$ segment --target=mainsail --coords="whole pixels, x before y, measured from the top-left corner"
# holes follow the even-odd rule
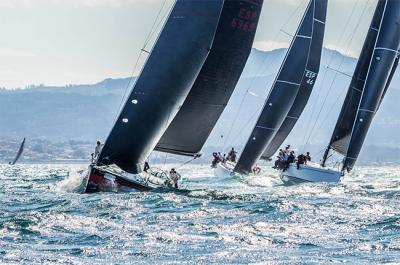
[[[305,14],[289,48],[283,63],[257,122],[234,170],[235,172],[248,174],[253,166],[262,155],[263,152],[281,126],[289,112],[295,100],[302,82],[305,79],[309,79],[310,83],[315,81],[315,76],[308,77],[307,66],[311,54],[310,50],[313,42],[315,25],[321,24],[320,16],[316,17],[315,14],[326,14],[327,0],[311,0],[306,10]]]
[[[372,56],[360,103],[358,107],[357,112],[348,147],[343,163],[342,171],[350,171],[353,167],[357,159],[360,152],[373,118],[380,105],[383,97],[389,85],[395,69],[397,67],[400,45],[400,1],[396,0],[386,0],[381,24],[379,29],[376,43],[374,47]]]
[[[321,1],[319,8],[315,8],[314,13],[314,22],[311,46],[309,53],[309,57],[306,68],[306,72],[300,85],[299,90],[292,106],[284,121],[263,153],[262,158],[268,160],[273,156],[288,136],[296,124],[308,102],[309,99],[319,72],[325,29],[325,24],[327,12],[327,1]]]
[[[16,156],[13,161],[8,164],[12,165],[15,165],[21,156],[24,150],[25,141],[25,137],[20,145],[19,149],[16,155]]]
[[[343,155],[345,155],[349,144],[350,138],[361,97],[364,87],[369,67],[380,27],[383,14],[386,2],[385,0],[380,0],[377,6],[364,44],[357,64],[342,108],[333,133],[327,150],[325,153],[322,165],[324,166],[329,153],[330,148]]]
[[[199,153],[228,102],[239,79],[251,51],[261,11],[263,0],[225,0],[213,44],[209,55],[199,75],[183,105],[166,131],[157,145],[156,150],[176,154],[192,156]]]
[[[222,9],[223,0],[209,0],[197,1],[177,0],[156,43],[121,112],[105,143],[98,160],[98,164],[115,164],[125,171],[135,174],[141,172],[141,166],[152,151],[183,103],[195,81],[209,53]]]

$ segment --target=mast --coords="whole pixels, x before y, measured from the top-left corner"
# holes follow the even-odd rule
[[[330,150],[332,149],[341,154],[345,155],[348,147],[353,126],[357,111],[357,108],[360,102],[373,52],[380,27],[386,1],[384,0],[379,0],[368,32],[357,64],[343,105],[332,136],[324,155],[321,166],[325,167],[327,158],[328,158]]]
[[[145,65],[122,109],[107,139],[98,159],[98,163],[107,165],[115,164],[125,171],[134,174],[141,172],[142,165],[152,151],[183,103],[200,71],[210,50],[222,8],[223,0],[213,0],[197,1],[177,0]]]
[[[306,72],[301,82],[298,93],[290,110],[281,126],[263,153],[262,158],[268,160],[275,154],[293,129],[307,104],[315,84],[319,72],[324,38],[326,17],[327,13],[327,1],[320,1],[314,11],[314,20],[312,40],[309,55],[309,57],[306,68]]]
[[[246,174],[250,173],[253,166],[261,156],[266,147],[270,142],[282,124],[292,106],[297,95],[302,81],[307,74],[306,70],[309,59],[311,45],[313,41],[313,35],[314,25],[321,22],[315,21],[315,10],[326,9],[327,4],[327,0],[311,0],[308,6],[297,31],[289,48],[283,63],[275,80],[271,90],[256,124],[234,170],[236,172]]]
[[[156,150],[175,154],[193,156],[199,153],[226,106],[231,96],[243,70],[251,51],[262,7],[263,0],[225,0],[224,3],[213,44],[209,55],[187,98],[172,122],[156,146]]]
[[[398,62],[398,53],[400,46],[400,1],[396,0],[386,0],[385,6],[381,23],[373,53],[360,103],[357,110],[357,114],[352,131],[347,152],[343,162],[342,171],[350,171],[353,167],[358,157],[372,121],[379,107],[385,92],[390,83],[393,70],[398,66],[394,63]]]

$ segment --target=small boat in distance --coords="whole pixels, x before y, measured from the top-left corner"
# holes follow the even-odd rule
[[[20,145],[19,149],[13,161],[9,162],[9,165],[15,165],[18,161],[23,153],[25,144],[25,138],[24,138]]]
[[[302,165],[299,170],[293,164],[281,172],[281,177],[283,181],[291,183],[308,182],[339,182],[341,178],[346,172],[350,172],[353,168],[365,139],[373,118],[378,110],[389,87],[399,62],[400,36],[400,1],[394,0],[379,0],[374,16],[361,53],[349,88],[331,139],[327,148],[320,166],[308,166]],[[337,170],[326,168],[326,163],[330,155],[331,149],[344,156],[341,169]]]

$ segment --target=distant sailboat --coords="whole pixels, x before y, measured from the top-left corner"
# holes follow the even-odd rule
[[[13,161],[8,163],[11,165],[15,165],[18,161],[23,153],[25,144],[25,137],[20,145],[19,149]]]
[[[308,5],[301,22],[290,46],[261,113],[248,141],[236,165],[222,164],[218,164],[215,170],[215,175],[226,175],[235,172],[242,174],[247,174],[251,172],[254,165],[263,155],[264,150],[270,145],[272,140],[277,137],[277,133],[288,134],[300,115],[307,101],[313,87],[318,74],[320,63],[323,42],[327,7],[327,0],[311,0]]]
[[[95,165],[91,165],[87,176],[88,182],[86,192],[105,191],[118,187],[127,187],[139,190],[150,190],[156,187],[164,186],[168,177],[166,172],[152,168],[147,173],[142,171],[143,164],[153,150],[196,157],[223,110],[240,76],[250,52],[254,37],[263,0],[192,1],[178,0],[175,5],[153,50],[99,156]]]
[[[400,34],[400,1],[396,0],[379,0],[370,28],[341,111],[330,142],[324,156],[321,168],[308,166],[302,166],[301,170],[297,170],[295,166],[290,166],[288,170],[282,172],[282,177],[285,181],[292,182],[338,182],[343,174],[352,170],[359,154],[364,141],[373,118],[378,110],[386,93],[399,62]],[[344,155],[343,165],[341,171],[337,171],[325,168],[328,157],[331,150],[334,150],[340,154]]]

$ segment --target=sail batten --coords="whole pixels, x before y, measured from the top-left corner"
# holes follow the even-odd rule
[[[139,173],[144,162],[152,151],[183,103],[198,75],[206,59],[213,41],[222,8],[223,0],[209,0],[197,1],[177,0],[144,67],[122,109],[104,145],[97,162],[104,165],[115,164],[128,173]]]
[[[327,0],[311,0],[308,5],[300,24],[289,48],[260,115],[256,124],[249,138],[234,170],[236,172],[246,174],[250,172],[253,166],[262,155],[265,149],[271,142],[284,121],[294,103],[299,90],[302,85],[303,81],[307,79],[310,83],[314,83],[316,75],[310,73],[308,63],[315,60],[314,55],[311,51],[312,47],[317,50],[319,45],[322,52],[322,42],[320,39],[324,32],[324,24],[320,23],[319,21],[325,21],[327,5]],[[305,38],[302,36],[310,36],[310,38]],[[319,43],[314,47],[312,46],[317,42]],[[323,29],[321,33],[320,27]],[[290,115],[291,117],[296,115]]]
[[[155,150],[175,154],[192,156],[200,152],[216,123],[226,106],[240,77],[251,51],[263,3],[263,0],[225,0],[217,30],[211,50],[203,67],[184,103],[155,148]]]

